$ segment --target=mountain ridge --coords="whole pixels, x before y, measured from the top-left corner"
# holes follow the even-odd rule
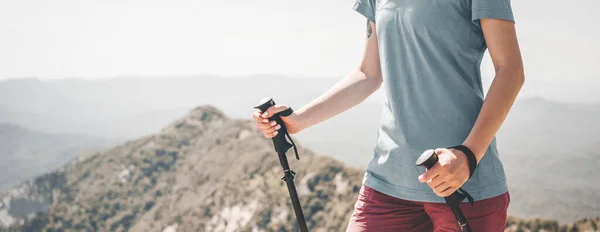
[[[8,194],[0,195],[1,202],[9,202],[9,207],[18,204],[32,206],[36,202],[44,204],[47,209],[45,213],[7,208],[6,204],[0,205],[0,223],[13,222],[12,230],[31,231],[82,230],[105,231],[160,231],[169,228],[181,231],[295,231],[295,220],[285,185],[280,179],[282,173],[270,140],[263,137],[254,127],[253,120],[233,120],[213,106],[202,106],[196,108],[158,132],[135,140],[131,140],[105,151],[86,157],[80,157],[58,170],[26,183]],[[291,166],[296,172],[296,183],[310,231],[341,231],[345,227],[360,187],[363,171],[328,157],[318,155],[299,145],[300,160],[290,159]],[[525,221],[511,217],[507,223],[507,231],[590,231],[600,225],[600,219],[582,219],[572,226],[560,225],[554,221],[533,220]],[[26,215],[27,219],[6,220],[6,214],[18,212],[21,216]]]
[[[67,228],[101,230],[159,231],[181,219],[179,228],[185,231],[210,231],[231,230],[232,220],[239,224],[239,228],[249,225],[246,218],[229,218],[226,210],[254,208],[264,204],[274,205],[255,210],[269,212],[260,214],[264,218],[252,218],[252,222],[263,220],[270,221],[270,208],[278,210],[279,223],[268,223],[271,227],[293,229],[287,221],[293,217],[288,211],[286,190],[280,178],[281,173],[269,140],[262,138],[254,129],[251,121],[231,120],[211,107],[198,107],[186,116],[171,124],[156,134],[131,141],[102,153],[97,154],[83,161],[72,163],[56,174],[64,185],[56,188],[60,193],[46,196],[46,200],[53,199],[48,211],[48,222],[43,228]],[[291,161],[292,166],[303,166],[297,170],[299,193],[303,196],[317,195],[311,187],[323,181],[319,179],[303,179],[309,171],[314,169],[312,177],[330,179],[335,176],[317,174],[329,170],[343,173],[343,164],[326,157],[315,158],[309,150],[300,147],[301,161]],[[198,219],[190,220],[190,213],[159,219],[162,215],[155,207],[170,212],[182,212],[173,207],[180,207],[191,211],[190,204],[202,210],[196,213],[205,216],[207,220]],[[336,201],[311,203],[304,200],[305,211],[310,214],[312,209],[319,211],[322,206],[333,205]],[[261,188],[240,189],[240,183],[248,183]],[[328,220],[312,220],[313,226],[326,225]],[[324,217],[323,213],[315,212],[307,219]],[[240,203],[249,196],[255,196],[256,201]],[[121,194],[126,194],[128,201],[118,202]],[[110,214],[113,207],[117,207],[123,211]],[[358,179],[359,171],[350,172]],[[202,168],[196,170],[195,165],[201,163]],[[351,192],[359,191],[355,185]],[[244,150],[239,154],[230,151]],[[355,194],[346,194],[351,199]],[[227,193],[235,189],[236,194]],[[338,224],[344,220],[333,220]],[[134,219],[143,222],[132,223]],[[194,146],[201,142],[204,146]],[[198,203],[198,199],[208,199]],[[331,185],[328,190],[335,191]],[[95,203],[99,199],[106,201]],[[174,194],[177,198],[168,197]]]
[[[19,181],[23,181],[54,169],[66,163],[81,153],[90,152],[113,145],[117,141],[108,139],[80,134],[56,134],[40,132],[12,124],[0,123],[0,158],[3,162],[0,163],[0,189],[3,189]]]

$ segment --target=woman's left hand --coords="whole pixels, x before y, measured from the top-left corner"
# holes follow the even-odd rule
[[[428,184],[439,197],[446,197],[452,194],[468,180],[470,172],[466,155],[459,150],[453,149],[437,148],[435,151],[439,158],[438,162],[430,169],[429,169],[423,174],[418,177],[419,181],[424,183],[427,182]]]

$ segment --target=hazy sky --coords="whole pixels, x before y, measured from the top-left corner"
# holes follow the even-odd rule
[[[122,76],[162,77],[202,74],[241,75],[264,73],[303,77],[342,77],[358,64],[364,44],[365,18],[352,10],[353,0],[303,0],[299,1],[277,0],[232,0],[228,1],[208,0],[107,0],[97,1],[75,0],[0,0],[0,79],[27,77],[50,79],[70,77],[99,78]],[[529,84],[559,89],[565,86],[573,90],[596,90],[591,86],[600,86],[599,58],[600,46],[600,0],[512,0],[513,6]],[[493,73],[490,60],[484,60],[484,73],[488,84]]]

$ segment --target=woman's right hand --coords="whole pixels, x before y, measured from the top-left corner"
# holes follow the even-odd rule
[[[253,116],[256,121],[256,127],[263,133],[264,137],[268,138],[272,138],[276,136],[281,126],[276,123],[276,121],[268,119],[272,116],[287,109],[289,107],[282,104],[278,104],[268,108],[265,112],[261,112],[260,110],[256,110],[253,114]],[[286,127],[289,134],[293,134],[297,133],[302,130],[302,128],[299,122],[299,115],[294,112],[290,115],[285,117],[284,116],[280,116]]]

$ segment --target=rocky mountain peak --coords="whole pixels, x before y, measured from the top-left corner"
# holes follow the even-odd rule
[[[197,107],[190,111],[190,113],[186,116],[189,118],[204,122],[212,122],[227,119],[227,117],[222,111],[211,105],[203,105]]]
[[[209,105],[203,105],[195,108],[191,110],[191,111],[168,126],[161,131],[163,133],[169,133],[173,134],[182,133],[196,132],[202,131],[209,127],[219,126],[230,119],[220,110],[213,106]]]

